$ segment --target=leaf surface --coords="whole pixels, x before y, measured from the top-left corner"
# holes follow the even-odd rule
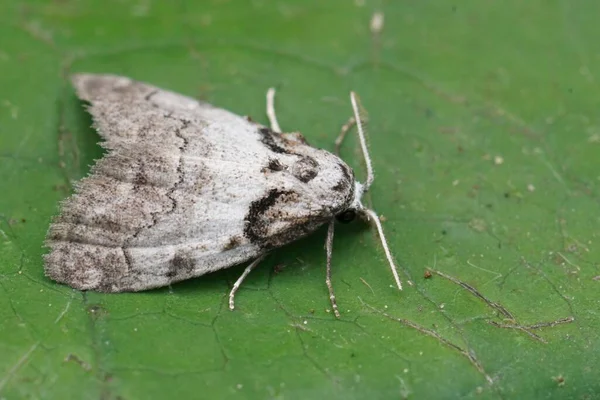
[[[0,8],[0,160],[0,398],[88,399],[211,398],[352,399],[361,398],[593,399],[600,393],[600,296],[600,155],[598,2],[503,1],[421,2],[307,1],[62,1],[58,2],[6,0]],[[351,113],[348,92],[355,89],[369,113],[369,142],[377,178],[366,202],[384,217],[384,228],[406,284],[403,293],[396,290],[375,231],[360,223],[336,228],[332,276],[343,318],[337,321],[330,312],[325,281],[324,230],[272,253],[238,291],[236,312],[226,308],[226,295],[243,266],[149,292],[118,294],[81,293],[43,277],[42,246],[47,227],[58,206],[102,152],[90,120],[67,81],[73,71],[123,74],[202,99],[265,123],[264,98],[267,87],[278,87],[277,112],[283,130],[302,132],[314,146],[333,149],[333,140]],[[357,139],[349,136],[342,154],[361,176],[365,174]],[[374,13],[385,16],[381,32],[369,28]]]

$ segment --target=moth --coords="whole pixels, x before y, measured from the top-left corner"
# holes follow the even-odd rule
[[[357,95],[350,93],[354,116],[344,126],[335,144],[338,150],[348,130],[356,126],[367,169],[367,178],[364,184],[355,180],[353,170],[335,154],[310,146],[300,133],[281,133],[274,109],[274,88],[267,91],[267,114],[271,126],[267,127],[244,117],[185,96],[125,77],[112,75],[78,74],[71,79],[80,99],[86,102],[107,153],[92,168],[90,174],[75,185],[74,194],[62,203],[60,214],[53,219],[46,237],[45,273],[49,278],[77,289],[104,292],[140,291],[160,287],[246,262],[252,261],[230,290],[229,307],[234,309],[234,296],[244,279],[270,251],[315,231],[321,225],[328,224],[326,244],[326,281],[333,310],[337,318],[339,314],[331,281],[331,263],[335,220],[348,222],[360,214],[376,226],[398,289],[402,287],[377,214],[363,205],[361,199],[374,180],[372,164],[368,152]]]

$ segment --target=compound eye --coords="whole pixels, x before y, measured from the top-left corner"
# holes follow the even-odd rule
[[[337,215],[336,218],[339,222],[344,223],[348,223],[354,220],[356,216],[356,211],[353,209],[348,209]]]

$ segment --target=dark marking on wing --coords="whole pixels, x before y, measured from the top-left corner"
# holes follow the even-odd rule
[[[280,136],[279,134],[266,127],[263,127],[259,129],[260,134],[262,135],[261,142],[266,146],[272,151],[276,153],[285,154],[294,154],[286,149],[280,146],[276,141],[276,137],[279,138]]]
[[[346,180],[350,182],[353,182],[354,180],[354,176],[353,172],[349,167],[342,163],[338,163],[338,165],[342,171]]]
[[[245,220],[244,234],[252,244],[256,244],[262,247],[268,247],[267,243],[269,227],[269,221],[265,218],[265,214],[274,206],[277,201],[285,196],[290,196],[295,199],[295,193],[288,190],[270,189],[266,196],[251,203],[247,214]]]
[[[136,173],[133,181],[134,185],[144,185],[148,183],[147,175],[146,174],[144,170],[143,172],[143,164],[140,168],[140,169],[141,170]]]
[[[271,189],[266,196],[251,203],[245,219],[245,223],[244,234],[253,244],[264,245],[268,229],[268,225],[263,219],[265,214],[276,202],[281,197],[291,192],[289,191]]]
[[[286,210],[286,204],[298,202],[298,193],[289,190],[271,189],[264,197],[251,203],[248,213],[245,218],[244,236],[252,243],[259,246],[265,250],[281,246],[313,232],[317,227],[333,217],[332,210],[324,208],[320,211],[315,211],[313,215],[300,217],[295,213]],[[275,231],[270,229],[280,221],[288,221],[283,227],[279,226]]]
[[[237,247],[241,244],[242,239],[238,236],[233,236],[225,245],[222,249],[223,251],[227,251],[233,249]]]
[[[348,182],[344,179],[342,179],[338,181],[332,188],[333,191],[342,192],[346,191],[348,188]]]
[[[338,192],[343,192],[348,191],[351,187],[353,194],[354,178],[353,173],[350,168],[343,164],[338,162],[338,167],[342,170],[343,178],[338,181],[331,189]]]
[[[273,172],[277,172],[281,171],[285,169],[285,167],[279,160],[275,159],[269,159],[267,166],[262,169],[262,172],[266,172],[269,171]]]
[[[316,177],[319,171],[319,165],[315,159],[311,157],[307,156],[303,156],[300,160],[295,163],[292,170],[292,174],[299,180],[304,183],[307,183]]]
[[[160,91],[153,87],[137,81],[129,80],[128,82],[124,82],[105,87],[99,90],[107,91],[107,90],[111,91],[115,93],[119,93],[122,97],[136,100],[143,97],[148,100],[154,95]],[[100,95],[99,91],[96,95]],[[96,97],[101,99],[101,96]]]
[[[166,274],[167,277],[171,278],[175,277],[179,275],[186,274],[190,273],[193,269],[195,265],[194,261],[190,258],[185,255],[181,254],[176,254],[171,260],[169,264],[169,268]]]
[[[160,91],[158,90],[154,90],[152,91],[145,96],[144,95],[144,100],[146,101],[150,101],[151,97],[152,97]]]
[[[292,145],[298,144],[309,145],[308,141],[306,139],[301,133],[297,132],[293,132],[291,133],[285,133],[281,134],[281,136],[286,142],[291,144]]]

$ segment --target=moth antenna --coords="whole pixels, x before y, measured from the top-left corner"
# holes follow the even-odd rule
[[[268,117],[270,124],[272,130],[277,133],[281,133],[281,129],[278,123],[275,111],[274,102],[275,94],[276,90],[272,87],[268,89],[266,96],[266,113]]]
[[[355,92],[352,91],[350,95],[351,99],[352,106],[356,123],[358,134],[367,170],[367,177],[365,182],[363,185],[363,192],[367,192],[369,188],[373,182],[374,176],[371,158],[369,154],[364,131],[364,127],[363,116],[366,116],[366,112],[362,107]]]
[[[388,261],[398,288],[402,291],[402,284],[398,274],[398,272],[390,251],[383,230],[381,223],[377,214],[371,209],[364,208],[360,211],[368,215],[369,219],[373,221],[378,231],[380,238],[381,243],[384,249],[385,254]]]

